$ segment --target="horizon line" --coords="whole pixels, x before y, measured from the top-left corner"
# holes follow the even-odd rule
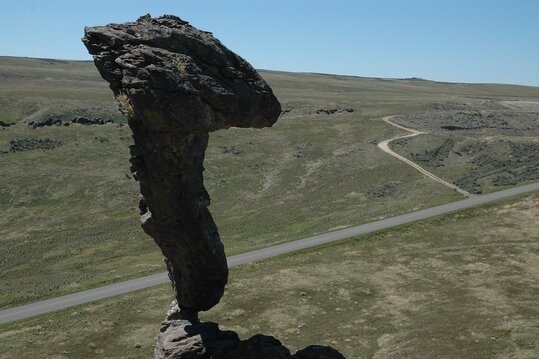
[[[440,80],[432,80],[416,76],[406,77],[392,77],[370,76],[336,73],[329,73],[314,71],[296,71],[272,69],[254,68],[258,71],[275,72],[279,72],[297,74],[308,74],[328,76],[350,77],[357,78],[378,80],[385,81],[421,81],[441,84],[454,85],[491,85],[514,86],[537,88],[539,88],[539,84],[535,85],[516,83],[488,82],[464,82]],[[72,62],[93,62],[93,59],[78,59],[62,58],[40,57],[29,56],[7,55],[0,55],[0,58],[16,58],[40,60],[65,61]]]

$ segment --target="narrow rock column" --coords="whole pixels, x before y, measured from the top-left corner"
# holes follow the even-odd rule
[[[94,57],[95,64],[104,79],[108,81],[133,133],[134,144],[131,148],[131,170],[140,184],[141,197],[140,206],[142,227],[155,241],[163,252],[177,300],[169,312],[160,330],[154,354],[155,359],[228,358],[237,359],[344,359],[341,354],[329,347],[310,346],[293,354],[275,338],[258,334],[242,342],[236,333],[220,330],[216,323],[199,323],[197,313],[215,306],[222,297],[228,274],[226,259],[216,226],[207,208],[211,200],[203,185],[203,161],[210,131],[233,126],[258,128],[273,125],[280,113],[280,105],[267,84],[247,62],[226,48],[209,33],[198,30],[173,15],[151,18],[148,14],[131,23],[86,28],[83,42]]]
[[[217,228],[207,207],[211,201],[203,185],[203,160],[208,141],[208,133],[167,132],[148,133],[132,126],[135,145],[131,147],[131,169],[140,183],[141,198],[140,205],[142,227],[155,241],[163,252],[171,280],[176,293],[177,301],[188,319],[195,319],[196,312],[210,309],[220,300],[227,280],[228,271],[223,246],[220,240]],[[153,150],[140,152],[141,148]]]
[[[155,19],[147,15],[132,23],[86,28],[83,41],[94,58],[94,62],[103,78],[108,81],[133,133],[134,144],[131,148],[131,170],[140,184],[141,197],[140,206],[142,227],[155,241],[163,252],[180,311],[180,318],[196,321],[198,312],[209,309],[218,303],[223,294],[228,272],[225,254],[216,226],[207,208],[211,200],[203,185],[203,160],[208,141],[208,132],[233,126],[258,128],[273,125],[280,113],[280,105],[267,84],[247,62],[226,48],[210,33],[198,30],[179,18],[167,15]]]

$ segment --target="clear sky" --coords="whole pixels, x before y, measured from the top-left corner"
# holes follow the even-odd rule
[[[0,0],[0,55],[72,59],[91,59],[80,41],[84,26],[133,21],[143,14],[150,13],[155,16],[167,13],[177,15],[197,27],[214,33],[226,46],[240,54],[259,69],[328,73],[375,77],[419,77],[438,81],[461,82],[488,82],[522,84],[539,86],[539,0],[262,0]]]

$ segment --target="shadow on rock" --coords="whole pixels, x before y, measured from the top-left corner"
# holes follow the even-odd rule
[[[232,331],[224,331],[220,330],[217,323],[207,322],[194,322],[181,318],[180,311],[175,303],[162,324],[155,351],[155,358],[164,359],[193,359],[197,358],[226,359],[335,359],[345,359],[340,353],[329,347],[313,345],[299,351],[292,355],[289,349],[284,346],[279,340],[271,336],[257,334],[246,340],[240,340],[238,334]]]

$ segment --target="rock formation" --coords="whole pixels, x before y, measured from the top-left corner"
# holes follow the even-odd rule
[[[225,47],[209,33],[200,31],[178,18],[169,15],[155,19],[145,16],[133,23],[86,28],[83,41],[94,58],[95,63],[103,78],[108,81],[132,130],[135,144],[131,148],[132,171],[139,183],[142,197],[140,204],[142,227],[154,239],[164,254],[179,306],[187,315],[209,309],[220,301],[227,279],[227,266],[223,248],[217,229],[207,208],[210,198],[203,185],[203,159],[208,140],[208,132],[232,126],[245,127],[258,127],[271,126],[278,118],[280,106],[269,87],[250,65]]]
[[[237,334],[231,331],[221,331],[216,323],[195,323],[182,319],[177,306],[173,305],[162,325],[155,350],[155,359],[183,359],[200,358],[223,359],[345,359],[340,353],[330,347],[315,345],[308,346],[292,355],[289,349],[274,337],[258,334],[246,340],[240,340]]]
[[[41,127],[60,126],[70,126],[71,123],[85,125],[105,125],[113,123],[112,119],[94,118],[78,117],[72,118],[71,122],[63,121],[62,119],[49,117],[48,118],[40,121],[31,121],[27,122],[27,126],[33,129]],[[1,120],[0,123],[1,126]]]
[[[331,108],[329,109],[320,109],[316,111],[316,114],[324,114],[329,115],[345,113],[350,113],[354,112],[354,109],[352,108]]]
[[[169,15],[155,18],[146,15],[131,23],[86,28],[83,42],[94,58],[94,62],[102,77],[108,82],[133,133],[134,144],[131,148],[131,169],[135,178],[139,181],[141,195],[140,206],[142,227],[155,241],[162,250],[174,290],[178,306],[167,320],[168,324],[160,335],[156,356],[170,358],[205,357],[215,350],[205,346],[201,353],[187,347],[199,336],[204,343],[207,337],[215,338],[219,346],[226,344],[235,350],[234,358],[253,358],[241,351],[253,341],[243,344],[233,334],[219,331],[216,326],[198,322],[198,312],[207,310],[218,303],[223,294],[228,274],[226,259],[216,226],[207,208],[211,200],[203,185],[203,161],[210,131],[236,126],[259,128],[274,125],[282,108],[268,85],[247,62],[226,48],[208,32],[200,31],[179,18]],[[252,339],[259,344],[265,346],[265,340]],[[180,354],[186,351],[192,354]]]
[[[16,123],[9,123],[2,121],[0,121],[0,127],[6,128],[4,127],[9,127],[15,124]]]

